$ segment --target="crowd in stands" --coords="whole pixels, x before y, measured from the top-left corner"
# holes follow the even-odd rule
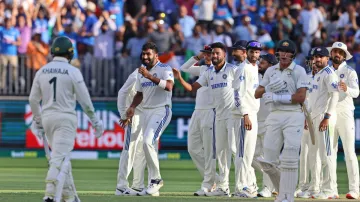
[[[156,43],[161,54],[161,60],[177,66],[190,57],[198,53],[203,46],[215,42],[221,42],[230,47],[236,40],[249,40],[254,39],[260,41],[265,47],[266,52],[274,53],[274,48],[277,42],[283,39],[292,39],[298,46],[298,53],[295,61],[299,64],[305,66],[305,57],[311,47],[320,46],[329,46],[335,41],[341,41],[347,44],[349,51],[355,56],[348,63],[360,73],[360,15],[360,1],[337,0],[189,0],[0,0],[0,35],[1,39],[0,54],[0,89],[9,88],[25,87],[33,77],[34,73],[49,60],[51,42],[57,36],[66,36],[71,39],[76,50],[72,64],[82,70],[85,75],[90,71],[88,84],[93,87],[102,82],[95,79],[105,79],[96,76],[98,72],[103,72],[104,61],[112,65],[111,71],[122,67],[122,71],[116,71],[116,77],[111,77],[111,82],[119,83],[114,89],[115,94],[123,79],[140,65],[139,57],[141,52],[141,46],[149,40]],[[88,67],[98,69],[91,71]],[[113,76],[112,72],[107,73]]]

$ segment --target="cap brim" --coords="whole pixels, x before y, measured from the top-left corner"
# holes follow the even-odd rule
[[[200,52],[209,53],[213,52],[212,51],[206,50],[200,50]]]
[[[345,49],[337,48],[342,50],[346,53],[346,56],[345,60],[349,60],[353,57],[348,50],[344,50]],[[335,48],[337,47],[327,47],[328,52],[329,50],[329,55],[331,55],[331,51]]]
[[[242,47],[233,47],[235,46],[229,48],[233,49],[246,50],[246,48],[241,46]]]

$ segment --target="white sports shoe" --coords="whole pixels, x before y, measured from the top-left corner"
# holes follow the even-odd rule
[[[307,198],[312,198],[312,195],[319,194],[317,193],[313,193],[307,190],[302,192],[301,192],[296,195],[296,197],[300,198],[309,199]]]
[[[258,197],[262,197],[267,198],[272,197],[272,194],[268,187],[265,186],[257,195]]]
[[[224,189],[220,188],[218,188],[212,192],[207,192],[206,191],[205,196],[223,196],[230,197],[230,195],[229,188]]]
[[[346,194],[346,198],[349,199],[359,199],[359,193],[353,192],[355,191],[350,191],[350,192]]]
[[[317,194],[312,195],[312,198],[317,199],[339,199],[339,195],[333,193],[325,192],[322,191]]]
[[[158,193],[160,189],[163,185],[163,180],[161,179],[152,179],[150,184],[146,190],[146,193],[150,195],[155,194],[157,191]]]
[[[198,190],[199,191],[194,192],[194,196],[205,196],[206,192],[209,192],[207,188],[202,188]]]
[[[137,196],[147,196],[150,194],[147,194],[146,189],[146,188],[142,188],[144,189],[140,189],[142,190],[138,192]],[[160,192],[156,192],[156,193],[150,195],[153,196],[160,196]]]
[[[140,193],[130,188],[116,188],[115,195],[120,196],[137,196],[137,194]]]
[[[258,195],[257,191],[254,191],[247,187],[244,187],[243,190],[234,194],[234,197],[251,198],[257,198],[257,193]]]

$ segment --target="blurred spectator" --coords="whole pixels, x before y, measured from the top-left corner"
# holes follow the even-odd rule
[[[211,36],[208,32],[208,30],[205,24],[201,24],[201,31],[200,35],[202,39],[203,38],[206,42],[206,44],[210,44],[212,39],[211,40]]]
[[[125,16],[126,15],[130,15],[131,17],[136,19],[140,17],[141,15],[146,13],[147,11],[146,2],[147,4],[148,0],[125,0],[125,3],[124,8],[126,12]]]
[[[94,55],[95,58],[106,59],[110,59],[114,57],[114,52],[115,54],[114,47],[115,37],[116,25],[114,21],[110,18],[109,12],[105,11],[104,11],[102,15],[100,16],[98,21],[94,24],[93,29],[93,34],[95,38]]]
[[[61,19],[60,14],[58,14],[57,19],[56,25],[57,31],[58,32],[57,35],[60,36],[64,36],[68,37],[71,41],[73,45],[74,49],[74,53],[73,57],[70,63],[76,67],[80,67],[80,62],[78,58],[77,43],[77,41],[79,37],[77,33],[73,30],[73,24],[72,26],[71,22],[67,21],[67,19]]]
[[[128,42],[126,47],[125,54],[129,56],[129,58],[130,56],[132,61],[138,61],[141,54],[141,48],[138,47],[142,47],[147,41],[148,40],[146,36],[145,38],[145,34],[146,32],[142,29],[141,29],[137,31],[136,37],[131,38]]]
[[[172,27],[173,34],[175,42],[175,43],[172,49],[177,55],[182,55],[183,53],[182,49],[182,45],[184,41],[184,36],[183,32],[179,23],[175,23]]]
[[[241,14],[249,16],[251,21],[251,24],[256,24],[257,14],[257,0],[240,0],[241,4],[240,5]]]
[[[350,30],[348,29],[352,28],[356,30],[358,27],[356,21],[356,17],[358,16],[358,12],[357,14],[354,4],[350,3],[349,2],[346,8],[347,11],[340,16],[338,23],[337,28],[345,28],[345,30]]]
[[[232,8],[232,0],[217,0],[217,4],[214,4],[214,20],[225,20],[231,18],[232,18],[231,12]]]
[[[30,13],[29,12],[26,16],[22,15],[18,16],[18,26],[16,27],[18,30],[20,34],[21,43],[19,47],[18,48],[18,53],[21,55],[23,55],[27,53],[27,46],[31,39],[31,36],[32,22]]]
[[[19,31],[12,25],[12,21],[11,18],[5,18],[4,22],[5,26],[6,27],[1,27],[0,30],[2,38],[1,43],[1,62],[0,73],[1,77],[0,88],[5,88],[6,84],[7,69],[7,65],[10,64],[10,68],[11,72],[10,75],[12,75],[12,82],[16,84],[18,83],[18,59],[17,52],[18,46],[22,45],[21,44],[21,40]]]
[[[50,39],[48,23],[48,18],[46,17],[47,11],[46,12],[46,7],[41,6],[41,4],[37,2],[33,17],[33,31],[37,33],[41,33],[41,39],[44,43],[49,44]]]
[[[264,6],[261,6],[259,9],[258,13],[262,21],[264,19],[266,11],[272,11],[270,12],[275,13],[275,8],[273,6],[273,0],[265,0],[264,2]]]
[[[200,24],[198,24],[194,27],[192,36],[185,38],[185,40],[183,44],[183,48],[185,51],[191,52],[187,54],[193,55],[196,55],[200,53],[201,48],[208,44],[204,38],[200,35],[202,29]]]
[[[220,42],[224,44],[228,47],[231,47],[232,45],[232,41],[230,37],[224,33],[224,22],[219,20],[215,20],[217,21],[214,21],[215,30],[212,34],[212,39],[211,43]]]
[[[320,38],[320,30],[321,30],[324,19],[320,11],[316,8],[315,7],[315,2],[312,0],[307,0],[306,9],[302,10],[300,14],[300,18],[299,23],[302,24],[303,28],[302,30],[307,42],[310,43],[314,37]]]
[[[237,41],[242,40],[248,41],[256,39],[257,27],[251,24],[250,25],[251,19],[249,16],[245,15],[242,18],[242,25],[236,27],[234,31],[234,34]]]
[[[280,8],[276,11],[276,16],[275,23],[274,32],[272,36],[274,41],[277,42],[281,40],[290,39],[290,34],[292,30],[293,26],[290,19],[285,16],[284,15],[284,10]]]
[[[78,50],[79,54],[84,54],[87,52],[91,52],[92,54],[93,45],[94,47],[93,27],[94,25],[98,20],[94,13],[95,13],[96,9],[96,5],[92,2],[89,1],[87,4],[86,13],[86,18],[82,27],[79,32],[78,45]]]
[[[157,30],[149,34],[149,41],[150,41],[154,42],[157,46],[160,54],[171,50],[173,45],[176,43],[173,33],[171,33],[167,30],[165,28],[164,21],[162,20],[158,20],[157,23]]]
[[[187,14],[192,17],[194,17],[193,11],[192,11],[195,4],[195,0],[176,0],[176,4],[177,3],[179,7],[184,6],[187,10]]]
[[[118,29],[124,25],[124,0],[105,0],[104,5],[104,10],[109,12],[110,16],[110,18],[114,20],[117,28]]]
[[[196,0],[195,6],[196,4],[199,8],[199,15],[197,16],[196,17],[199,22],[199,23],[204,24],[208,27],[206,28],[209,29],[211,25],[212,19],[213,21],[214,12],[214,8],[216,1],[214,0]]]
[[[41,40],[41,33],[39,33],[35,32],[30,43],[28,44],[27,51],[27,64],[28,68],[33,68],[31,69],[37,70],[39,69],[47,63],[47,57],[49,53],[49,46]]]
[[[190,37],[192,35],[192,31],[196,23],[192,16],[187,15],[188,10],[187,9],[185,6],[181,6],[180,9],[180,17],[179,21],[184,37]]]
[[[177,19],[178,14],[177,9],[178,11],[177,5],[174,0],[150,0],[151,2],[152,15],[156,17],[160,16],[158,15],[160,14],[165,17],[165,22],[171,25],[175,23]]]

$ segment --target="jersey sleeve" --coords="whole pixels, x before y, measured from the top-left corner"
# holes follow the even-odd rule
[[[347,81],[346,80],[347,89],[346,94],[351,97],[353,98],[357,98],[359,95],[359,90],[358,77],[356,71],[351,71],[351,72]]]
[[[198,61],[192,57],[189,60],[183,64],[180,68],[182,71],[192,74],[194,76],[199,76],[201,72],[201,67],[199,66],[195,66],[195,65]]]
[[[333,72],[331,72],[331,73],[327,75],[324,79],[324,84],[326,87],[329,93],[330,92],[338,92],[338,81],[339,83],[337,75]]]
[[[81,73],[78,69],[74,69],[76,70],[72,71],[71,75],[73,82],[74,89],[76,96],[77,101],[79,102],[83,110],[87,116],[88,116],[92,123],[96,122],[98,121],[95,112],[95,110],[92,103],[89,93],[84,81],[83,77]]]
[[[198,78],[196,82],[200,84],[202,86],[208,86],[208,71],[205,72]]]
[[[40,102],[42,98],[42,95],[39,83],[39,77],[40,71],[38,71],[35,76],[31,90],[29,97],[29,101],[30,105],[33,115],[34,118],[40,118],[41,114]]]
[[[138,73],[136,80],[135,87],[136,91],[140,92],[144,92],[142,90],[141,82],[140,81],[141,75]]]
[[[297,66],[296,71],[297,78],[296,85],[296,89],[304,88],[308,89],[310,84],[309,83],[309,77],[306,73],[305,69],[303,67],[299,66]]]
[[[172,69],[170,66],[166,66],[165,70],[163,72],[162,79],[167,81],[169,80],[173,82],[174,82],[174,77]]]
[[[126,109],[127,111],[126,104],[126,99],[130,92],[133,87],[136,83],[137,72],[138,70],[136,69],[128,78],[118,93],[117,104],[118,110],[121,118],[122,117],[126,117]]]

